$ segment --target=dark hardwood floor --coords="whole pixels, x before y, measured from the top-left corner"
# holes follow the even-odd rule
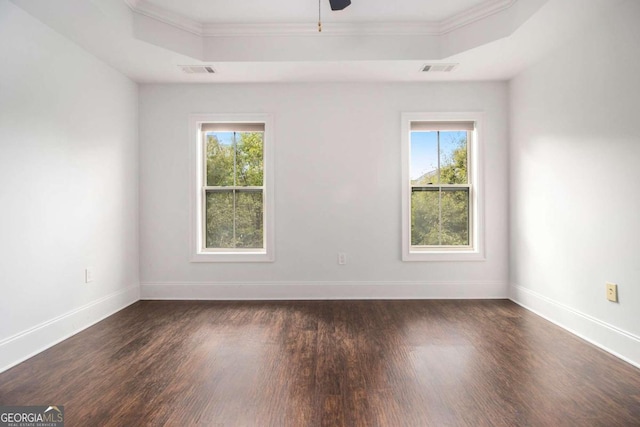
[[[66,426],[413,426],[640,426],[640,371],[508,301],[357,301],[251,302],[141,301],[0,375],[0,405],[65,405]]]

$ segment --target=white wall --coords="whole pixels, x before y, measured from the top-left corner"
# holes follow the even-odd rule
[[[505,297],[507,293],[507,83],[460,83],[456,84],[359,84],[215,85],[142,85],[140,91],[141,194],[141,280],[143,298],[306,298],[375,297]],[[189,263],[189,176],[188,117],[190,113],[243,113],[273,113],[275,120],[276,154],[276,263]],[[484,111],[486,115],[485,131],[486,249],[487,260],[483,262],[401,262],[400,113],[412,111]],[[337,265],[338,251],[347,253],[348,265]],[[215,286],[222,284],[251,284],[255,286]]]
[[[0,184],[0,371],[136,300],[139,293],[138,268],[138,200],[137,85],[7,1],[0,0]],[[95,282],[84,284],[84,271],[87,266],[94,268]]]
[[[511,144],[510,149],[510,194],[511,278],[513,298],[584,337],[640,366],[640,258],[638,248],[640,240],[640,107],[640,2],[629,1],[591,25],[586,32],[513,80],[510,85]],[[605,284],[608,280],[619,285],[619,304],[605,300]]]

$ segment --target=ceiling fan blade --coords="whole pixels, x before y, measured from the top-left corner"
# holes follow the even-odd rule
[[[331,10],[342,10],[351,4],[351,0],[329,0],[330,4]]]

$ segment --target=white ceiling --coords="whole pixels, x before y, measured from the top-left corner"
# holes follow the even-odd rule
[[[508,80],[559,46],[597,23],[612,5],[625,0],[395,0],[392,11],[385,12],[386,3],[381,0],[354,0],[345,11],[354,15],[318,34],[314,26],[316,17],[311,17],[310,27],[274,25],[278,22],[300,22],[307,0],[101,0],[10,0],[15,4],[97,57],[136,81],[145,83],[196,82],[202,83],[255,82],[334,82],[385,81],[412,82],[437,81]],[[423,64],[433,62],[452,62],[460,64],[454,72],[426,74],[419,71]],[[178,65],[211,64],[217,72],[213,75],[184,74]],[[379,23],[373,26],[355,26],[360,20]],[[447,26],[421,25],[443,20],[448,22]],[[409,18],[416,25],[392,23]],[[223,24],[203,25],[224,18]],[[247,25],[261,20],[264,25]],[[248,5],[251,10],[245,14],[242,9]],[[208,33],[212,28],[223,33]]]
[[[313,22],[317,20],[318,10],[318,0],[179,0],[145,0],[150,4],[199,22],[219,23],[306,22]],[[435,21],[440,21],[470,9],[482,3],[486,3],[486,0],[353,0],[351,5],[343,10],[332,12],[329,6],[329,0],[320,0],[325,21],[374,22]]]

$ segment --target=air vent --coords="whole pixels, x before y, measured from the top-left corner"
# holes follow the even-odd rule
[[[448,63],[450,64],[428,64],[424,65],[421,69],[422,72],[450,72],[454,70],[459,64],[454,64]]]
[[[185,73],[192,74],[214,74],[215,70],[210,66],[200,66],[198,65],[186,66],[182,65],[184,66],[179,66]]]

